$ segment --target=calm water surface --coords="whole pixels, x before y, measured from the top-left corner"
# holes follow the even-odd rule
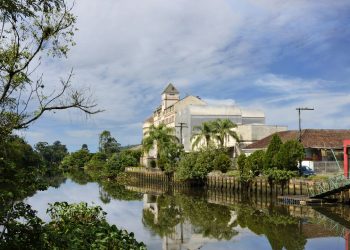
[[[149,249],[167,249],[171,250],[186,249],[316,249],[334,250],[339,249],[346,249],[347,228],[350,228],[350,223],[347,218],[350,214],[348,207],[320,207],[316,208],[285,206],[276,205],[265,197],[254,197],[250,202],[237,195],[218,192],[203,192],[199,194],[185,194],[177,192],[166,192],[158,187],[127,187],[119,186],[114,183],[101,184],[68,178],[57,188],[50,188],[45,191],[40,191],[25,200],[37,211],[39,216],[45,220],[49,220],[46,211],[48,204],[58,201],[66,201],[70,203],[83,201],[92,204],[101,206],[108,213],[107,218],[109,222],[134,233],[137,239],[144,242]]]

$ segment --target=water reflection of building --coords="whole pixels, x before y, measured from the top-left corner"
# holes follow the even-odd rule
[[[243,227],[249,229],[253,233],[266,236],[273,244],[273,241],[282,242],[280,238],[293,241],[290,237],[298,236],[301,239],[305,239],[305,243],[309,240],[319,238],[340,237],[345,239],[345,249],[350,249],[350,208],[346,206],[327,206],[317,207],[286,205],[278,205],[270,196],[260,195],[250,197],[250,200],[236,193],[223,192],[222,190],[209,190],[206,195],[207,204],[233,207],[236,211],[230,210],[231,214],[231,219],[226,221],[229,225],[238,222],[237,216],[244,216],[239,220],[244,222]],[[163,237],[163,249],[169,250],[190,249],[198,249],[209,243],[214,243],[218,241],[214,238],[203,237],[203,231],[192,225],[189,221],[185,220],[172,228],[171,232],[167,234],[167,237]],[[148,211],[152,210],[155,216],[154,221],[158,221],[158,216],[164,207],[160,208],[158,207],[156,195],[150,196],[145,194],[144,207]],[[251,220],[251,224],[247,224],[243,213],[246,208],[249,215],[259,215],[260,219]],[[274,232],[281,232],[283,235],[274,238],[275,234],[271,234],[271,227],[275,228]],[[159,188],[152,193],[159,195],[161,194],[161,189]],[[290,229],[287,228],[288,223],[292,223]],[[287,225],[282,219],[286,219]],[[141,191],[140,187],[136,190]],[[237,225],[242,226],[239,222]],[[258,227],[259,231],[255,231]]]
[[[162,250],[177,250],[186,249],[190,250],[201,249],[205,245],[212,242],[217,242],[218,240],[214,238],[204,237],[202,232],[197,228],[191,224],[189,220],[185,219],[172,228],[171,233],[170,233],[163,237]],[[160,209],[157,202],[157,196],[148,194],[144,194],[144,210],[150,211],[154,216],[154,222],[155,224],[159,222],[159,215]],[[231,224],[234,223],[237,218],[236,212],[231,211],[231,220],[227,223]]]

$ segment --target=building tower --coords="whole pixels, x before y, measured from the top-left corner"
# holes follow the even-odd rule
[[[180,100],[180,97],[179,92],[170,82],[169,84],[165,89],[162,94],[162,111],[163,111],[169,107],[173,105]]]

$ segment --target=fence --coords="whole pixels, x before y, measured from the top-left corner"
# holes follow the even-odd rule
[[[127,171],[130,177],[130,184],[135,184],[137,185],[164,188],[168,188],[171,186],[178,188],[190,188],[196,186],[202,186],[212,190],[226,190],[238,192],[245,190],[249,194],[256,193],[276,195],[309,195],[312,189],[313,191],[317,183],[314,181],[295,178],[291,179],[286,185],[281,185],[277,184],[273,185],[269,185],[267,178],[257,178],[250,183],[249,186],[245,186],[240,182],[238,177],[223,176],[208,176],[204,182],[192,181],[178,181],[176,178],[168,176],[162,172],[135,171],[134,169],[131,171]]]
[[[314,169],[315,173],[320,174],[336,174],[342,172],[343,172],[344,161],[338,161],[338,165],[336,161],[315,161],[314,163],[313,161]]]
[[[312,181],[308,181],[301,179],[291,179],[287,184],[283,185],[278,184],[270,185],[266,178],[257,178],[250,183],[249,186],[243,186],[245,185],[238,180],[240,179],[236,177],[220,176],[208,176],[207,181],[207,187],[210,189],[231,189],[237,191],[241,191],[245,190],[249,193],[257,193],[255,192],[277,195],[308,195],[309,191],[316,183]]]

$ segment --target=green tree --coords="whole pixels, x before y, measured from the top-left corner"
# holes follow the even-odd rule
[[[145,153],[149,153],[152,148],[156,147],[157,153],[156,160],[157,158],[157,164],[159,164],[160,156],[161,155],[163,150],[164,150],[168,147],[173,143],[178,142],[177,138],[174,134],[174,129],[168,127],[164,124],[159,124],[161,125],[157,126],[152,125],[149,129],[146,136],[143,140],[142,142],[143,150]]]
[[[212,123],[210,122],[204,122],[199,126],[195,126],[193,129],[193,134],[191,138],[192,144],[192,149],[198,147],[201,142],[204,141],[205,144],[207,148],[208,148],[214,136],[214,128]]]
[[[241,154],[238,158],[237,161],[240,179],[243,188],[244,187],[246,190],[250,185],[250,184],[254,178],[255,177],[253,172],[250,167],[252,167],[248,164],[248,158],[245,154]]]
[[[113,153],[117,153],[120,152],[120,145],[114,137],[112,137],[110,131],[108,131],[104,130],[99,136],[99,151],[109,156],[113,154]]]
[[[61,168],[65,169],[80,168],[80,169],[84,168],[85,164],[90,161],[92,155],[91,155],[89,151],[84,149],[81,149],[66,156],[65,156],[60,165]]]
[[[162,151],[160,153],[159,163],[159,167],[167,174],[169,178],[171,178],[176,169],[178,161],[179,161],[181,156],[184,151],[183,152],[183,147],[182,145],[175,142],[169,142],[166,147],[164,147]]]
[[[256,151],[247,157],[246,162],[247,168],[251,170],[254,176],[258,176],[263,173],[263,168],[265,156],[265,152],[262,150],[258,150]]]
[[[41,156],[45,166],[48,167],[55,167],[59,166],[59,165],[63,159],[68,153],[68,151],[65,145],[62,145],[60,141],[56,141],[51,145],[50,145],[46,142],[40,142],[35,145],[35,149],[39,154]]]
[[[231,129],[238,127],[237,126],[237,125],[230,120],[228,119],[217,119],[212,122],[213,132],[218,142],[220,147],[225,147],[230,137],[233,138],[238,142],[240,141],[239,137],[236,132]]]
[[[111,177],[115,177],[120,173],[124,171],[125,169],[126,162],[124,160],[126,159],[121,159],[118,154],[113,154],[108,160],[106,164],[105,165],[105,169],[104,169],[106,176]]]
[[[274,134],[268,147],[265,154],[264,165],[264,169],[268,169],[270,168],[277,167],[274,165],[276,161],[275,159],[283,143],[278,135],[279,134]]]
[[[298,164],[304,157],[304,150],[303,145],[299,142],[295,140],[291,140],[287,141],[281,146],[279,151],[274,159],[275,160],[274,165],[279,169],[281,169],[293,171],[297,171],[298,169]]]

